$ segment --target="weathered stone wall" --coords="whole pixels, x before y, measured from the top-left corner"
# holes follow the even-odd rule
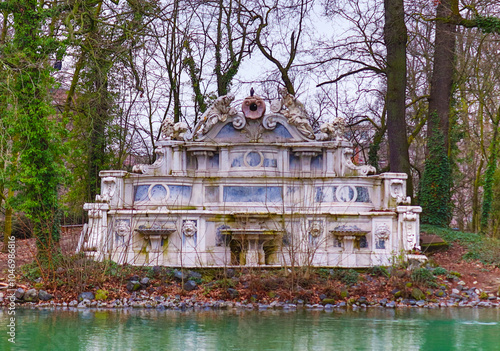
[[[389,265],[394,257],[404,257],[419,247],[419,219],[420,207],[410,206],[405,191],[406,175],[397,173],[373,175],[374,167],[354,165],[351,160],[352,146],[344,137],[341,121],[324,125],[314,135],[301,108],[296,108],[284,97],[282,101],[271,103],[271,113],[264,116],[265,105],[252,110],[252,99],[245,102],[242,114],[230,106],[231,98],[221,99],[207,112],[190,135],[182,125],[166,122],[163,127],[163,139],[156,150],[157,160],[153,165],[136,165],[132,174],[122,171],[102,171],[102,194],[97,196],[96,203],[84,205],[89,212],[89,224],[82,235],[80,248],[98,259],[109,258],[120,263],[142,265],[195,266],[266,265],[300,265],[358,267]]]

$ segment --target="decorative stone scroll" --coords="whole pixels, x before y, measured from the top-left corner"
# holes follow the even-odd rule
[[[237,114],[239,115],[234,116],[233,119],[232,124],[234,128],[238,130],[242,130],[246,125],[246,119],[244,116]]]
[[[165,160],[165,149],[159,147],[155,149],[156,156],[157,154],[156,159],[154,163],[150,165],[144,164],[133,165],[132,171],[133,173],[148,174],[153,174],[155,169],[160,169],[162,165]]]
[[[103,185],[101,191],[101,195],[96,195],[96,202],[105,202],[105,203],[109,202],[114,195],[116,191],[117,184],[116,183],[116,177],[106,177],[102,179],[102,183]]]
[[[263,127],[268,130],[272,130],[276,128],[278,119],[276,116],[277,115],[267,115],[263,117],[262,123]]]
[[[230,117],[234,116],[238,113],[235,108],[230,106],[232,101],[234,100],[234,96],[230,94],[228,95],[222,96],[216,99],[212,105],[208,108],[202,116],[200,122],[196,126],[194,130],[192,140],[198,136],[204,135],[208,133],[218,122],[224,122]]]
[[[365,176],[369,174],[373,174],[377,173],[375,167],[368,165],[356,166],[352,161],[353,150],[350,148],[346,148],[342,150],[344,157],[343,156],[345,166],[350,169],[356,172],[357,174],[358,175]]]
[[[410,197],[405,197],[404,194],[405,193],[404,188],[405,183],[402,180],[398,179],[394,179],[396,180],[391,180],[390,185],[390,194],[392,198],[396,199],[396,203],[399,205],[408,205],[412,202]]]
[[[92,252],[96,253],[96,255],[100,255],[106,253],[107,249],[105,240],[107,232],[107,213],[109,209],[109,203],[86,203],[83,210],[87,210],[89,219],[88,228],[88,236],[82,244],[83,251]]]

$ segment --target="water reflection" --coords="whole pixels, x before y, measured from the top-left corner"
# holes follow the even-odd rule
[[[492,350],[499,349],[498,336],[500,332],[499,309],[391,309],[374,308],[363,311],[336,310],[332,312],[234,311],[222,312],[212,311],[190,312],[142,310],[111,311],[107,310],[59,311],[17,310],[16,346],[13,350],[157,350],[384,350]],[[6,338],[7,310],[0,310],[0,350],[8,350],[12,347]]]

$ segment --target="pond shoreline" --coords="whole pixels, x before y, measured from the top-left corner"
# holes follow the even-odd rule
[[[475,299],[460,301],[453,299],[440,299],[434,302],[422,300],[406,299],[389,300],[385,298],[377,301],[361,297],[355,300],[341,301],[334,303],[306,303],[301,300],[295,303],[275,301],[268,303],[237,302],[226,300],[197,301],[196,296],[184,299],[159,296],[149,297],[144,296],[140,298],[135,297],[118,299],[106,302],[84,299],[80,302],[73,300],[69,302],[27,302],[14,304],[16,309],[47,309],[75,311],[84,310],[103,310],[112,311],[142,309],[159,310],[195,311],[218,310],[247,310],[264,311],[273,310],[296,311],[300,310],[315,311],[328,311],[338,309],[347,309],[354,310],[372,308],[421,308],[425,309],[460,308],[500,308],[500,298],[491,298],[487,300]],[[9,308],[5,305],[0,307],[1,311]]]

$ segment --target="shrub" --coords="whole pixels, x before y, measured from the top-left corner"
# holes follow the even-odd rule
[[[440,275],[447,275],[448,273],[448,272],[445,268],[441,267],[436,267],[433,271],[432,273],[437,276]]]
[[[106,300],[108,298],[109,292],[106,290],[98,289],[96,292],[95,296],[95,300],[99,301]]]
[[[221,288],[234,288],[236,285],[235,281],[231,279],[227,278],[222,278],[224,279],[217,280],[214,285]]]
[[[374,266],[370,268],[369,268],[367,272],[369,274],[372,276],[383,277],[389,277],[390,275],[388,271],[385,267],[379,266]]]
[[[425,268],[418,268],[414,270],[413,270],[411,274],[411,278],[414,282],[424,284],[431,286],[435,285],[436,278],[433,273],[429,270]]]
[[[35,262],[33,262],[28,264],[21,266],[21,271],[24,277],[28,279],[33,281],[38,278],[41,277],[41,273],[40,266]]]
[[[357,283],[358,282],[359,274],[358,272],[352,269],[335,269],[331,271],[331,274],[333,279],[339,280],[347,285],[353,285]]]

